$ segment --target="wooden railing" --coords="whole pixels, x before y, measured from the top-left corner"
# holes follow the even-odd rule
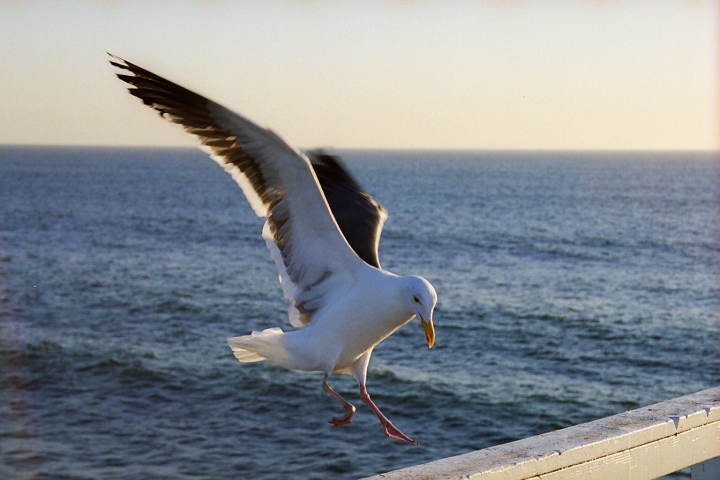
[[[533,437],[371,477],[367,479],[447,480],[452,479],[475,480],[501,480],[630,479],[634,480],[653,479],[692,466],[692,480],[720,480],[720,386],[711,389],[602,419]]]

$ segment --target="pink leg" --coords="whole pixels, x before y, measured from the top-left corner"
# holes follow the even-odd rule
[[[409,438],[398,429],[384,416],[376,405],[372,401],[366,390],[365,386],[361,382],[360,387],[360,396],[362,400],[376,415],[380,421],[384,434],[389,437],[417,445],[417,442]]]
[[[323,390],[329,393],[339,401],[342,405],[345,411],[346,412],[344,416],[340,418],[334,417],[328,422],[333,424],[333,428],[335,428],[346,425],[352,423],[352,419],[354,414],[356,410],[354,406],[345,400],[330,387],[327,382],[327,374],[323,381],[322,386]]]

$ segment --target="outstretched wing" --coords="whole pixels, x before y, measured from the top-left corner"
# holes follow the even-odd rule
[[[289,311],[291,323],[296,327],[310,323],[313,313],[324,306],[326,295],[336,287],[351,282],[363,264],[342,235],[324,197],[310,163],[306,156],[286,144],[279,136],[218,104],[112,54],[111,64],[127,73],[118,73],[117,77],[130,85],[129,92],[160,113],[162,117],[180,126],[199,140],[203,149],[230,174],[239,185],[258,216],[268,218],[263,229],[263,235],[276,263],[285,295],[292,303]]]
[[[380,268],[378,253],[379,240],[384,223],[388,217],[386,209],[374,200],[343,167],[338,157],[318,150],[307,152],[313,168],[335,219],[346,240],[357,255],[369,265]]]

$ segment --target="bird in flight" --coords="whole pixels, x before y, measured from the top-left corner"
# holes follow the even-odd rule
[[[324,372],[322,388],[340,402],[345,414],[330,420],[334,428],[350,424],[356,409],[329,386],[327,380],[331,373],[352,375],[358,382],[361,400],[378,416],[384,434],[392,438],[416,444],[389,421],[371,399],[366,390],[367,367],[374,347],[415,316],[419,317],[429,347],[433,347],[435,336],[432,316],[437,300],[436,292],[428,281],[418,276],[398,276],[382,269],[378,257],[378,244],[387,213],[344,168],[337,157],[320,151],[305,154],[290,146],[271,130],[263,128],[223,106],[123,59],[110,54],[111,64],[121,71],[116,76],[128,84],[130,93],[199,140],[201,148],[237,182],[257,215],[267,218],[261,233],[277,266],[284,295],[289,301],[289,321],[295,329],[285,332],[277,327],[227,340],[239,362],[268,361],[282,368]]]

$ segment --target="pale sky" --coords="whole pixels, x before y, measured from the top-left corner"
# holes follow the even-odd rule
[[[0,1],[0,144],[190,145],[194,142],[128,94],[107,61],[106,50],[188,87],[272,129],[296,147],[452,149],[491,149],[720,150],[720,2],[699,0],[671,1],[394,1],[149,1],[127,2],[117,0],[92,2]]]

